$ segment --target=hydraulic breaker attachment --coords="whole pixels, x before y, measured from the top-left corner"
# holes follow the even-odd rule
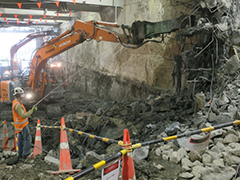
[[[191,15],[189,19],[187,18],[184,19],[184,16],[181,16],[181,17],[174,19],[157,22],[139,21],[135,21],[132,25],[131,29],[132,37],[132,43],[136,45],[137,45],[141,44],[144,40],[153,38],[154,37],[158,37],[162,34],[166,33],[170,33],[185,27],[188,23],[190,27],[192,23],[193,25],[194,23],[195,17],[192,16]]]

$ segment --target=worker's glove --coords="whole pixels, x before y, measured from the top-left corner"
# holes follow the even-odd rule
[[[34,110],[37,111],[37,106],[34,105],[31,110],[32,110],[33,113]]]

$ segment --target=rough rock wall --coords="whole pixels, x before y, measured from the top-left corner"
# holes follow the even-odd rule
[[[174,34],[167,34],[165,37],[164,43],[160,44],[154,43],[148,43],[137,49],[129,49],[117,43],[109,42],[98,42],[94,40],[90,42],[85,42],[73,48],[62,54],[62,58],[66,65],[66,70],[69,76],[78,70],[78,74],[68,82],[75,82],[75,87],[79,90],[83,90],[110,99],[123,100],[123,97],[127,99],[138,99],[142,97],[146,97],[152,91],[152,87],[156,87],[161,90],[173,92],[175,91],[172,80],[172,74],[174,63],[173,57],[180,52],[180,47],[174,38]],[[179,16],[184,14],[190,10],[181,4],[182,3],[175,4],[167,0],[151,0],[147,1],[143,0],[125,0],[123,9],[118,9],[117,23],[131,25],[135,20],[158,21],[166,20],[179,17]],[[81,20],[85,21],[92,20],[99,20],[113,22],[115,18],[115,8],[104,9],[99,13],[81,13]],[[73,22],[62,25],[62,32],[71,26]],[[100,73],[102,79],[98,79]],[[82,68],[85,69],[83,74]],[[106,81],[110,78],[112,80]]]

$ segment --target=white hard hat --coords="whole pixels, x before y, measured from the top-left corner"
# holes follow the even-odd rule
[[[15,89],[14,87],[13,94],[14,96],[18,94],[23,94],[24,92],[24,90],[20,87],[16,87]]]

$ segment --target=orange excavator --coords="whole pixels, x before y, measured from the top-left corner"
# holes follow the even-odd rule
[[[16,72],[14,74],[14,71],[18,71],[22,69],[21,68],[19,64],[15,61],[14,57],[16,53],[18,50],[29,42],[33,40],[34,39],[47,36],[53,35],[54,32],[52,31],[41,31],[43,32],[38,32],[32,33],[27,36],[19,42],[11,47],[10,52],[10,59],[12,79],[13,77],[14,76]]]
[[[69,49],[88,40],[106,41],[118,43],[126,47],[135,49],[139,47],[148,42],[161,43],[164,39],[164,34],[172,32],[180,29],[183,24],[183,17],[178,17],[180,18],[175,19],[157,22],[139,21],[135,21],[132,26],[124,25],[120,25],[116,23],[111,23],[99,21],[90,21],[86,22],[78,20],[76,20],[72,27],[68,30],[62,34],[51,40],[45,43],[42,47],[38,48],[30,63],[30,70],[27,74],[28,76],[27,80],[27,84],[25,85],[18,81],[6,82],[5,81],[1,82],[1,93],[2,101],[7,102],[11,102],[13,99],[11,91],[15,86],[19,86],[19,82],[26,94],[31,92],[32,96],[25,96],[33,99],[26,99],[25,103],[35,103],[46,95],[45,91],[51,82],[52,81],[48,79],[48,75],[46,71],[44,71],[48,61],[52,58]],[[159,41],[151,38],[162,37]],[[116,31],[109,30],[107,29],[113,29]],[[116,32],[121,30],[121,33]]]
[[[1,67],[0,74],[0,82],[3,80],[9,80],[13,79],[18,71],[21,70],[21,62],[15,58],[14,57],[18,50],[23,46],[32,40],[38,38],[43,37],[51,34],[49,33],[53,31],[44,31],[42,32],[37,32],[30,34],[23,39],[19,42],[11,47],[10,52],[10,65],[12,66]]]
[[[12,65],[4,68],[3,67],[1,73],[2,77],[0,76],[0,84],[1,90],[0,97],[2,102],[6,102],[8,103],[12,101],[13,97],[12,98],[12,93],[8,93],[8,89],[12,89],[12,87],[13,83],[17,83],[16,78],[17,73],[21,72],[22,71],[21,62],[17,60],[17,62],[15,56],[15,55],[19,49],[34,39],[40,38],[43,37],[49,37],[56,36],[56,34],[53,30],[49,30],[47,31],[35,32],[28,35],[17,43],[11,47],[10,52],[10,64]],[[3,83],[1,83],[2,82],[3,80]]]

